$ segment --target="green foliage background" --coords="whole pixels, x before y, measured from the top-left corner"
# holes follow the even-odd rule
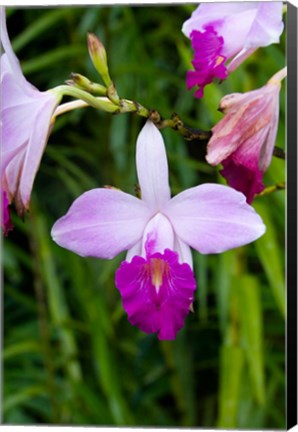
[[[49,236],[53,223],[64,214],[74,199],[88,189],[111,185],[133,194],[136,181],[134,154],[136,138],[144,122],[142,118],[129,114],[114,116],[86,107],[58,118],[48,143],[34,187],[31,209],[24,222],[13,216],[15,230],[3,240],[4,294],[3,391],[3,422],[7,424],[46,424],[248,428],[285,428],[285,296],[284,273],[285,193],[281,191],[254,200],[254,205],[267,225],[267,233],[253,244],[218,255],[201,255],[194,252],[194,268],[198,285],[194,310],[187,318],[185,327],[174,342],[159,342],[155,335],[146,335],[130,325],[122,308],[120,295],[114,284],[114,273],[126,254],[109,261],[82,258],[57,246]],[[76,71],[95,81],[100,80],[88,57],[86,31],[95,32],[106,46],[111,74],[120,95],[157,110],[166,118],[176,111],[188,125],[208,130],[223,116],[217,109],[221,97],[232,92],[244,92],[260,87],[285,64],[285,31],[280,44],[258,50],[222,84],[216,83],[206,87],[204,99],[197,100],[186,90],[185,75],[191,64],[192,53],[189,41],[179,30],[196,6],[187,4],[179,6],[133,6],[7,9],[8,30],[26,78],[42,91],[60,84]],[[198,142],[187,142],[173,130],[163,130],[169,159],[172,194],[204,182],[225,182],[216,170],[205,163],[205,145]],[[265,178],[266,186],[285,180],[284,161],[274,158]],[[280,101],[281,107],[277,146],[285,148],[285,86],[283,82]]]

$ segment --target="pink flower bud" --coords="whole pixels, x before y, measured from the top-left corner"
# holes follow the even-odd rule
[[[107,62],[107,55],[104,46],[96,35],[92,33],[88,33],[87,37],[89,54],[94,65],[96,69],[101,76],[105,84],[108,86],[111,84],[111,79],[109,73]]]

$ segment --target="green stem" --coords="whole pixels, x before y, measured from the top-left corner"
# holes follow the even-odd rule
[[[185,139],[189,141],[196,140],[203,140],[203,141],[211,139],[212,131],[205,131],[198,129],[192,128],[184,124],[184,123],[180,117],[177,113],[173,113],[170,119],[163,119],[160,115],[158,111],[154,110],[150,112],[149,119],[160,129],[167,127],[169,127],[181,134]]]
[[[87,78],[80,74],[76,73],[71,73],[71,79],[66,81],[67,85],[76,87],[94,95],[101,96],[107,96],[107,88],[101,84],[95,83],[91,81]]]
[[[54,113],[52,119],[52,123],[54,119],[60,115],[65,113],[79,108],[87,107],[90,105],[89,104],[81,100],[77,100],[69,102],[60,105],[57,107]]]
[[[114,113],[119,112],[119,107],[112,102],[106,97],[96,97],[85,91],[81,89],[71,86],[66,85],[62,85],[53,89],[52,91],[64,96],[70,96],[81,100],[85,102],[90,106],[97,109],[100,109],[107,112]]]
[[[285,182],[281,182],[274,185],[270,186],[266,188],[259,194],[256,196],[259,197],[264,196],[272,193],[279,190],[283,190],[287,187],[286,186]]]
[[[147,118],[151,117],[150,116],[150,110],[147,109],[137,102],[126,99],[120,99],[120,102],[119,113],[133,112],[140,116]]]
[[[149,119],[160,129],[168,127],[178,132],[188,141],[197,140],[207,141],[212,135],[211,131],[204,131],[199,129],[195,129],[185,125],[177,113],[173,113],[170,119],[164,119],[157,110],[150,110],[141,105],[140,103],[126,99],[120,99],[117,104],[108,97],[96,97],[85,91],[76,87],[64,85],[62,85],[52,90],[64,95],[71,96],[85,102],[85,103],[94,108],[115,114],[126,113],[130,112]],[[72,109],[74,109],[85,106],[85,104],[73,102],[67,106],[63,105],[59,106],[53,116],[54,117]]]
[[[281,159],[285,160],[286,158],[286,154],[283,149],[279,148],[280,147],[275,146],[273,152],[273,156],[274,156]]]
[[[163,118],[157,110],[150,110],[141,105],[140,103],[126,99],[120,99],[118,104],[106,97],[96,97],[85,91],[76,87],[64,85],[62,85],[52,90],[61,94],[71,96],[80,99],[74,101],[59,105],[54,114],[52,119],[66,112],[79,108],[88,106],[115,114],[128,113],[134,113],[142,117],[150,119],[159,129],[162,129],[168,127],[176,131],[184,137],[188,141],[198,140],[199,141],[208,141],[212,135],[212,131],[205,131],[198,129],[192,128],[184,124],[180,117],[177,113],[173,113],[170,119]],[[274,147],[273,155],[278,158],[285,159],[286,157],[285,151],[278,147]]]

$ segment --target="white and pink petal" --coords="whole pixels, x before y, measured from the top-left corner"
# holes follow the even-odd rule
[[[111,259],[121,252],[132,248],[142,237],[146,225],[151,216],[148,209],[142,201],[130,195],[115,189],[94,189],[85,193],[75,200],[66,215],[57,221],[52,228],[52,236],[54,241],[61,246],[83,256]]]
[[[0,33],[1,37],[1,42],[8,60],[7,64],[9,64],[10,71],[14,75],[21,85],[28,89],[30,93],[30,87],[34,91],[35,89],[25,78],[22,72],[19,61],[14,52],[11,45],[8,34],[7,30],[6,19],[5,7],[1,6],[0,11],[1,29]],[[1,63],[1,77],[3,72],[2,67],[2,60]],[[2,58],[4,54],[0,57]]]
[[[247,244],[255,240],[265,233],[265,227],[261,218],[250,205],[248,205],[243,194],[232,189],[226,186],[213,184],[205,184],[200,186],[186,190],[172,199],[164,210],[164,214],[169,218],[176,234],[182,241],[203,254],[218,253]]]
[[[163,253],[166,248],[173,249],[174,243],[174,232],[171,224],[169,220],[161,213],[157,213],[154,217],[152,217],[145,227],[143,235],[142,256],[148,256],[152,255],[157,252]]]
[[[279,1],[274,1],[270,2],[258,2],[258,7],[256,16],[249,31],[245,45],[245,47],[264,47],[269,45],[273,43],[279,43],[280,36],[283,32],[284,26],[282,19],[282,14],[283,2]]]
[[[154,211],[159,211],[164,202],[167,202],[170,198],[170,190],[168,176],[168,165],[165,147],[162,135],[154,124],[148,120],[140,133],[137,140],[136,161],[138,178],[141,190],[142,200]]]

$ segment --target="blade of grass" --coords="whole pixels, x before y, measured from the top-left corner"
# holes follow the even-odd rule
[[[235,250],[231,250],[221,254],[217,258],[217,266],[213,268],[215,275],[215,282],[217,301],[217,306],[220,325],[221,330],[223,335],[228,324],[229,304],[230,292],[232,280],[232,275],[234,271],[235,267],[235,260],[236,256]]]
[[[239,399],[241,384],[241,379],[243,371],[244,359],[244,355],[243,351],[239,346],[227,345],[223,345],[221,349],[220,358],[220,377],[219,400],[219,417],[217,426],[220,428],[228,429],[237,428],[237,418]]]
[[[134,424],[133,414],[130,411],[123,394],[123,384],[117,368],[117,364],[115,356],[114,333],[106,298],[106,292],[95,289],[99,286],[102,287],[99,281],[103,276],[102,271],[98,271],[99,276],[97,276],[92,267],[93,261],[86,261],[82,265],[82,259],[66,251],[63,261],[72,286],[83,311],[90,337],[92,362],[94,364],[96,381],[106,397],[106,401],[110,411],[107,416],[112,418],[114,423],[118,425],[123,425]],[[107,286],[108,280],[105,278],[103,286]],[[109,262],[113,265],[113,261]]]
[[[64,326],[64,322],[67,322],[69,318],[69,312],[62,285],[60,283],[56,270],[55,262],[50,243],[49,227],[47,227],[44,217],[38,210],[37,203],[32,199],[30,218],[32,229],[31,231],[35,238],[36,245],[35,252],[35,260],[40,269],[44,285],[46,288],[50,314],[59,334],[61,351],[65,359],[65,369],[71,380],[78,381],[82,379],[81,367],[77,359],[78,350],[73,332]]]
[[[262,406],[265,402],[265,377],[263,351],[263,323],[260,294],[260,290],[257,277],[249,275],[241,275],[238,279],[236,288],[238,296],[241,326],[241,332],[240,336],[244,347],[244,351],[248,364],[252,382],[252,386],[256,400]]]
[[[16,53],[30,42],[39,37],[43,33],[55,24],[66,17],[71,13],[73,13],[73,10],[66,8],[57,8],[51,11],[50,11],[43,15],[38,19],[32,22],[33,23],[29,26],[16,37],[12,43],[13,49]]]
[[[18,392],[14,394],[6,395],[5,399],[4,399],[2,407],[4,415],[8,410],[9,410],[16,407],[16,406],[20,405],[36,396],[40,396],[44,395],[44,387],[40,386],[33,386],[25,388]]]
[[[254,243],[258,255],[266,274],[271,287],[272,293],[280,312],[284,318],[286,314],[285,303],[285,285],[284,272],[282,266],[282,259],[273,222],[268,209],[265,205],[260,202],[255,202],[254,206],[256,210],[261,216],[266,226],[266,233]]]
[[[86,47],[82,45],[74,45],[70,46],[65,46],[49,51],[45,54],[39,56],[31,60],[26,61],[22,62],[22,70],[25,75],[45,70],[49,66],[54,68],[53,64],[54,65],[62,61],[66,62],[66,59],[72,59],[76,57],[76,56],[80,57],[86,54]]]

